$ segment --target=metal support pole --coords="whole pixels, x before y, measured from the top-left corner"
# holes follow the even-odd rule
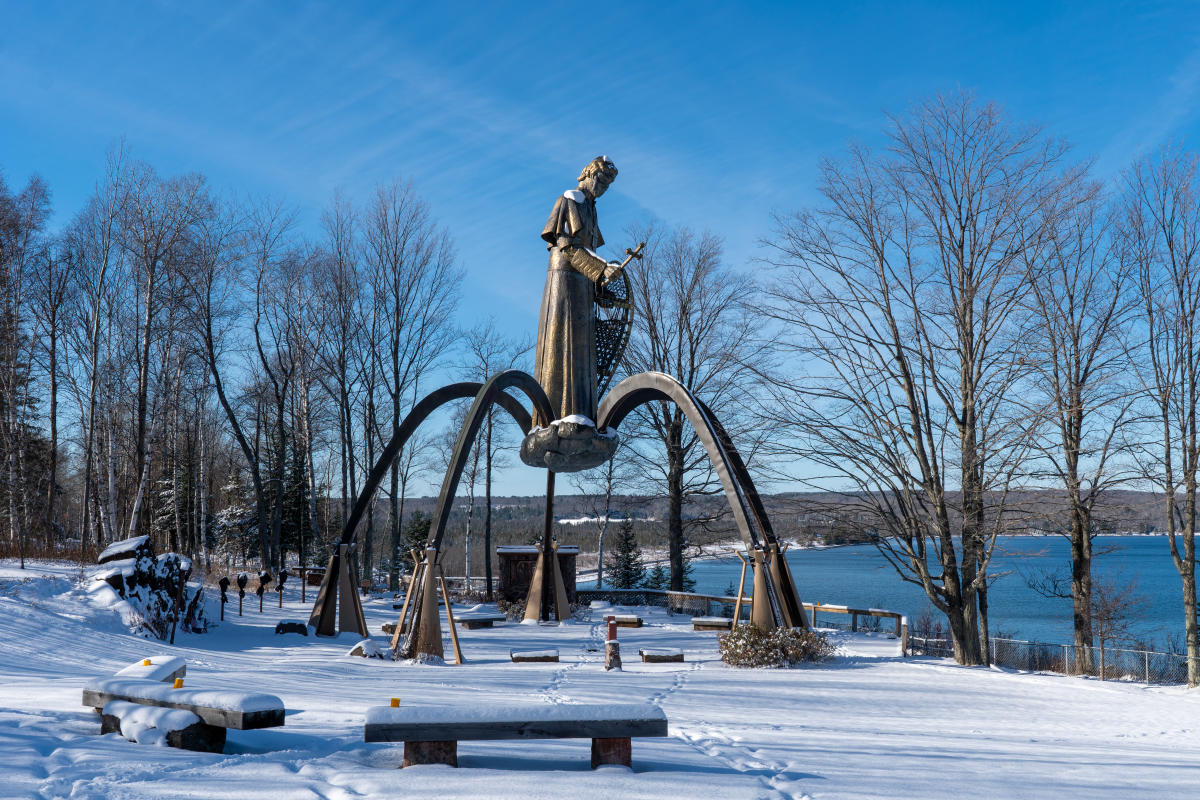
[[[544,523],[544,532],[542,546],[542,558],[544,559],[540,618],[542,622],[550,620],[549,612],[550,604],[554,602],[553,575],[552,571],[554,566],[552,559],[556,558],[555,550],[552,544],[552,534],[554,515],[553,507],[554,501],[555,473],[551,470],[547,470],[546,501]],[[561,609],[556,609],[556,615],[561,621],[562,615]]]

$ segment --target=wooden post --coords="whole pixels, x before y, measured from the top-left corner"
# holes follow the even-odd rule
[[[593,738],[591,750],[591,765],[593,769],[603,765],[614,764],[631,767],[631,739],[627,737],[619,738]]]
[[[409,581],[408,589],[406,591],[404,603],[390,644],[390,648],[395,656],[401,637],[407,626],[407,618],[410,604],[424,566],[415,560],[415,551],[413,552],[415,565]]]
[[[300,570],[301,599],[303,605],[306,601],[306,597],[307,569],[301,565]]]
[[[744,599],[745,578],[749,564],[748,559],[743,557],[741,553],[735,550],[735,554],[742,563],[737,596],[733,613],[733,621],[731,625],[731,630],[739,624],[741,611]]]
[[[441,583],[441,591],[446,610],[447,619],[456,659],[455,663],[461,665],[464,661],[461,649],[457,635],[455,622],[453,616],[450,597],[447,588],[444,573],[440,565],[438,565],[438,572]]]
[[[457,741],[405,741],[402,768],[422,764],[444,764],[457,767]]]

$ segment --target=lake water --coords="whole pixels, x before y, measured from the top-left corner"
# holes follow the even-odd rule
[[[998,576],[989,593],[990,626],[994,636],[1002,632],[1025,639],[1050,642],[1071,642],[1072,633],[1070,600],[1044,598],[1029,588],[1025,577],[1056,568],[1069,575],[1069,542],[1061,536],[1000,538],[989,572]],[[787,555],[802,601],[896,610],[908,615],[912,623],[929,604],[921,587],[904,582],[871,544],[812,550],[790,550]],[[1094,560],[1094,574],[1125,582],[1136,582],[1135,594],[1143,600],[1130,610],[1136,634],[1164,646],[1169,632],[1182,641],[1183,621],[1182,584],[1169,553],[1165,536],[1108,536],[1095,539],[1095,550],[1114,549]],[[722,594],[739,578],[740,562],[736,558],[696,562],[693,567],[699,593]]]

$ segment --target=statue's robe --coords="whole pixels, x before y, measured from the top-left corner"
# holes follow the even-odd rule
[[[596,281],[603,277],[604,262],[594,252],[604,243],[597,224],[595,200],[579,190],[569,190],[557,200],[541,236],[548,243],[549,267],[540,309],[534,375],[547,394],[556,420],[577,414],[595,420],[597,406],[594,307]],[[545,426],[553,420],[542,419],[535,409],[533,425]]]

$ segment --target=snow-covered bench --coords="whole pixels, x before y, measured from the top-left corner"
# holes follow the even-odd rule
[[[723,617],[692,617],[693,631],[716,630],[730,630],[732,625],[732,619]]]
[[[644,663],[678,663],[684,661],[684,655],[683,651],[679,649],[659,648],[646,648],[639,650],[639,654]]]
[[[186,663],[183,658],[176,656],[158,655],[143,659],[116,672],[114,677],[125,678],[133,678],[172,683],[175,679],[184,677],[186,673]]]
[[[638,628],[642,627],[644,623],[642,618],[636,615],[630,614],[617,614],[608,616],[614,616],[617,627],[621,627]]]
[[[650,704],[540,705],[482,705],[473,702],[470,706],[372,707],[368,709],[364,731],[364,742],[404,742],[403,766],[434,763],[456,766],[458,741],[477,740],[587,738],[592,740],[591,765],[616,764],[631,767],[631,737],[664,737],[668,735],[666,717],[661,708]]]
[[[559,651],[555,648],[549,648],[551,649],[519,651],[515,650],[510,650],[510,658],[513,663],[546,662],[559,662]]]
[[[223,752],[227,728],[243,730],[283,726],[285,712],[282,701],[274,695],[231,691],[175,688],[170,684],[143,678],[112,677],[89,681],[83,689],[82,704],[96,709],[102,716],[101,733],[118,732],[135,741],[143,741],[145,728],[154,728],[164,735],[170,731],[181,732],[178,737],[166,736],[167,744],[186,749]],[[191,717],[183,714],[167,714],[164,710],[190,712]],[[141,707],[152,707],[160,711],[137,711]]]
[[[465,611],[460,613],[455,614],[455,621],[468,630],[474,630],[480,628],[491,628],[495,622],[505,622],[507,619],[506,615],[496,612],[472,611]]]

